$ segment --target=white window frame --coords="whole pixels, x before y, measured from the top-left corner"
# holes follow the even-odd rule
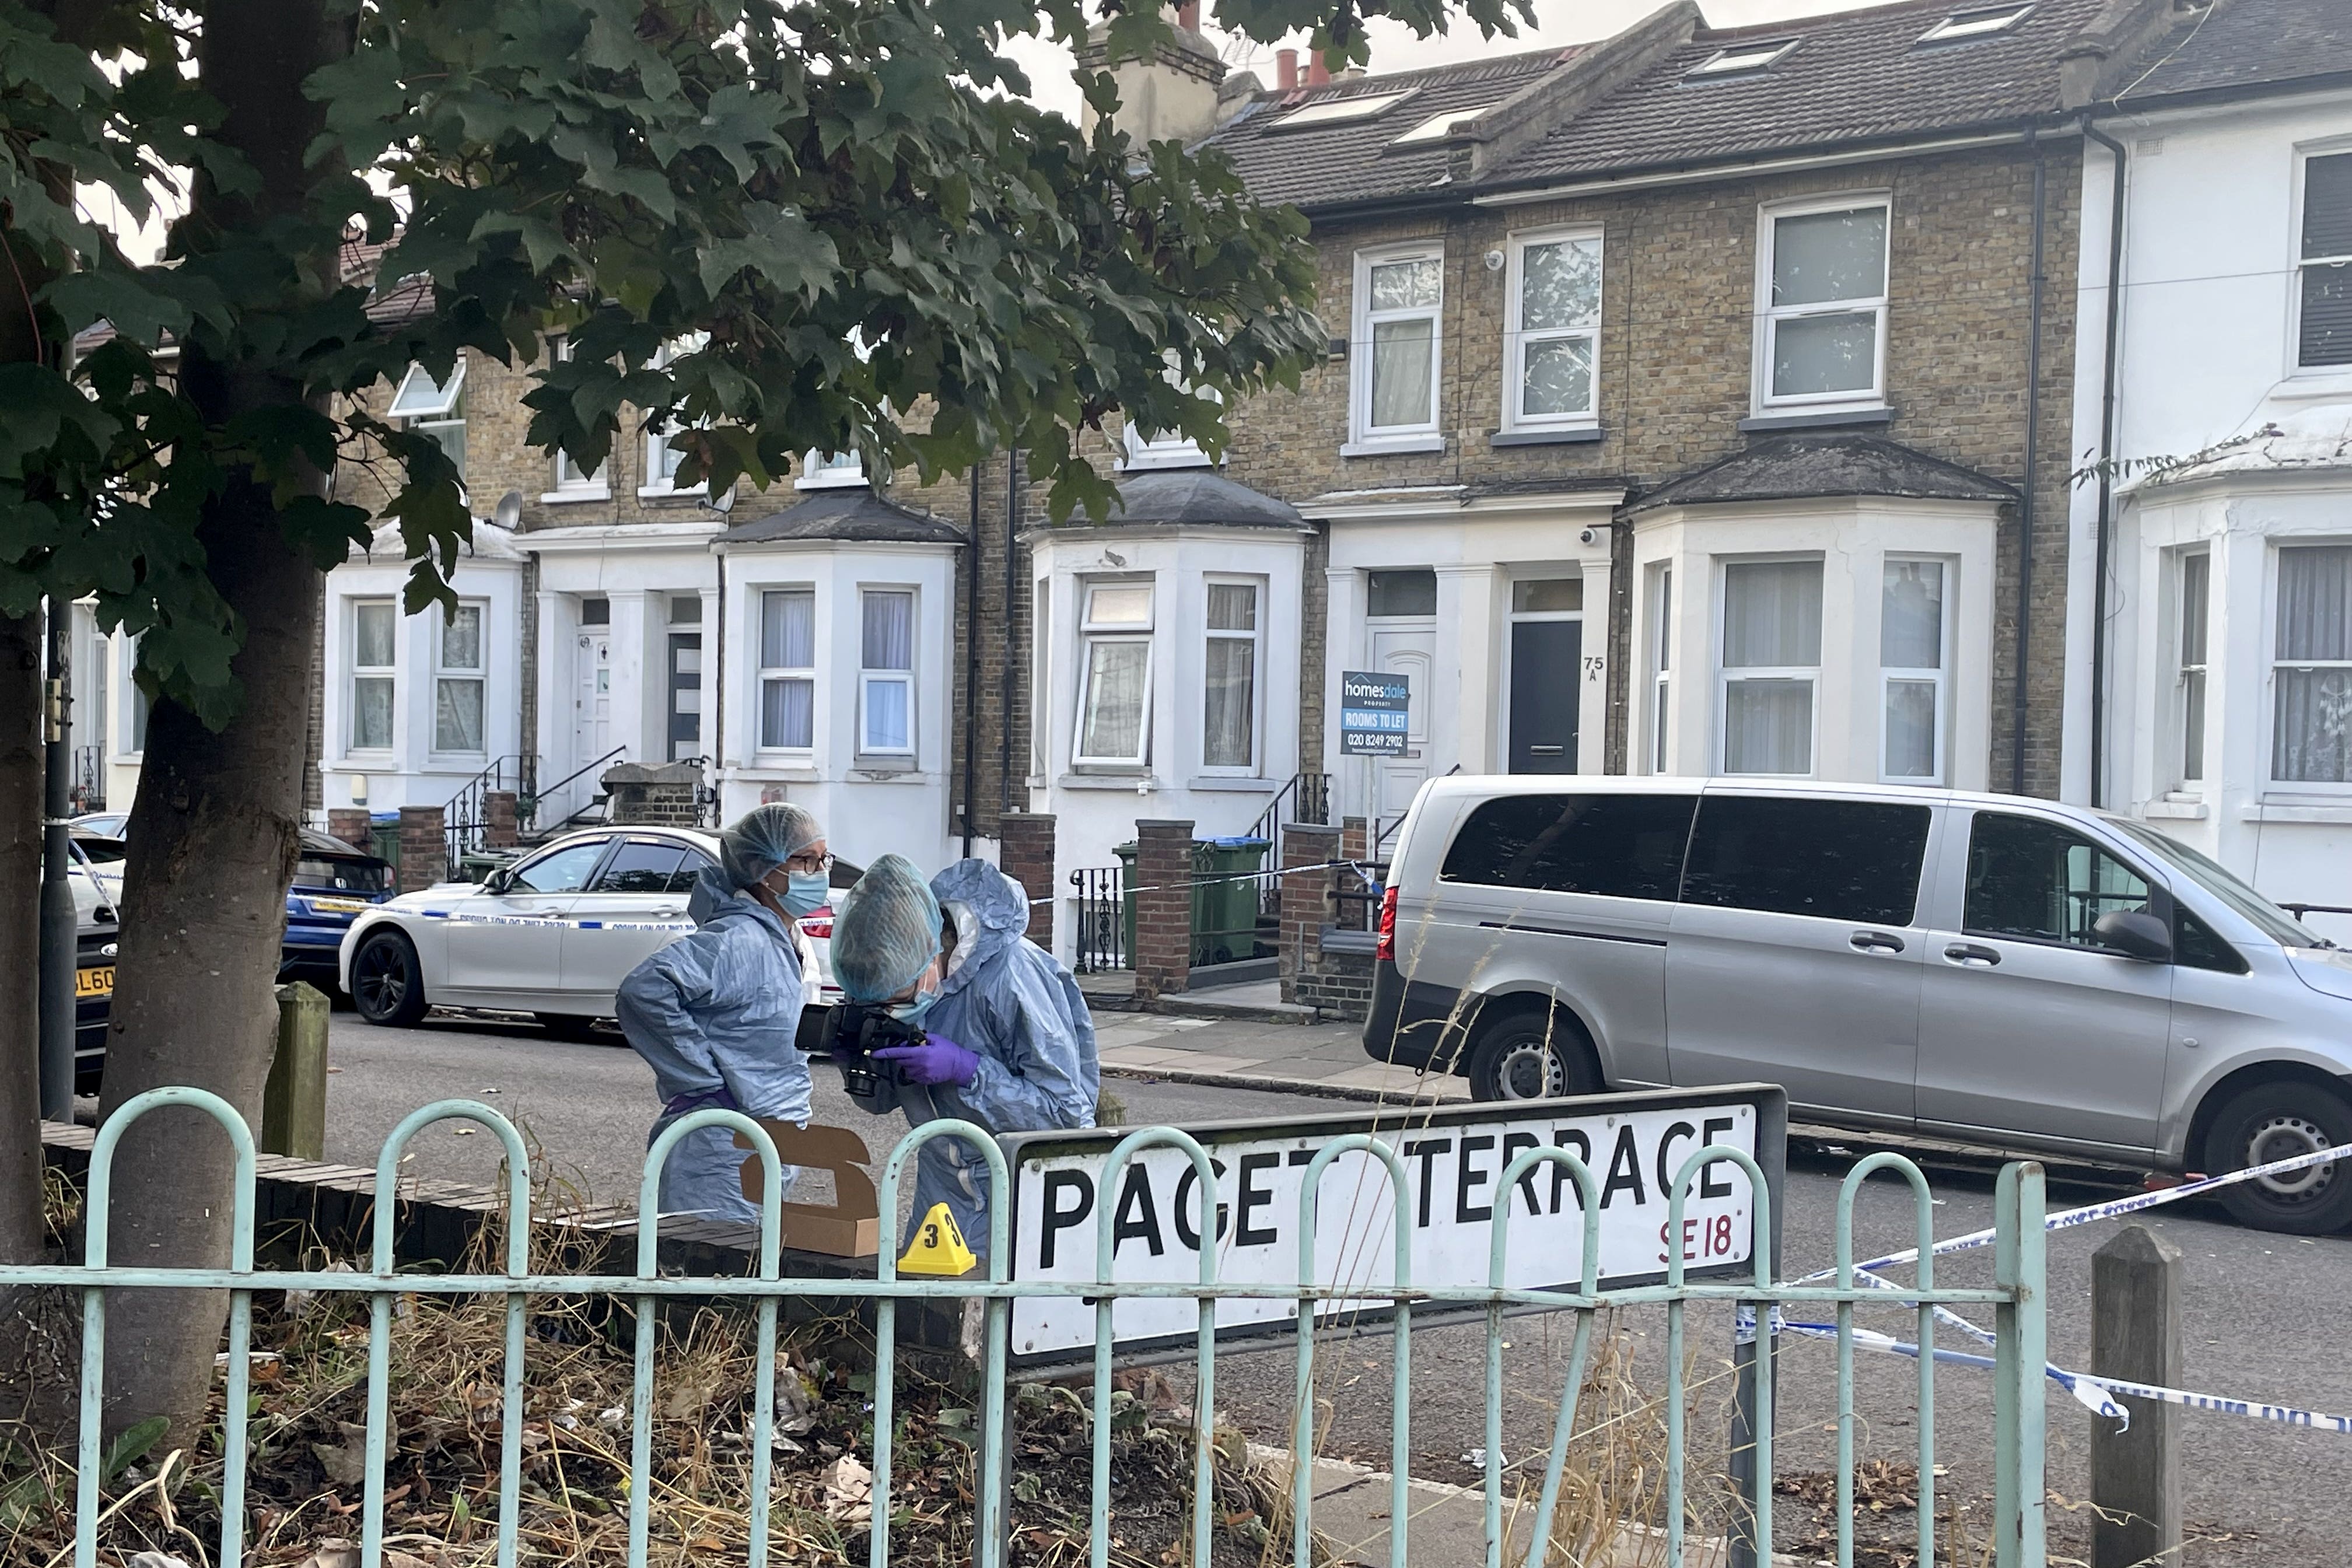
[[[462,482],[466,468],[467,426],[463,397],[468,363],[462,352],[455,360],[447,384],[436,383],[421,363],[412,363],[397,386],[387,410],[387,417],[396,419],[404,430],[429,436],[446,451],[449,446],[448,432],[455,432],[457,450],[453,456]],[[403,410],[402,405],[420,382],[430,395],[422,405]]]
[[[593,474],[582,476],[569,456],[559,447],[551,456],[551,489],[541,496],[542,504],[560,504],[606,500],[611,499],[609,479],[611,458]],[[546,340],[551,359],[556,363],[569,363],[572,357],[572,341],[565,334],[552,334]]]
[[[490,666],[490,605],[487,600],[468,599],[459,601],[458,609],[478,611],[479,617],[479,666],[457,668],[446,663],[446,639],[449,622],[446,616],[434,616],[433,697],[434,708],[431,755],[473,757],[489,755],[489,711],[488,706],[488,677]],[[483,745],[471,751],[447,748],[441,746],[438,721],[441,685],[449,681],[470,682],[481,689]]]
[[[828,454],[812,449],[803,455],[800,473],[793,481],[795,489],[803,490],[857,488],[868,484],[861,454],[855,451],[842,454]]]
[[[1756,277],[1752,403],[1757,415],[1874,409],[1885,406],[1885,376],[1893,226],[1892,194],[1885,190],[1862,190],[1759,206],[1758,272]],[[1876,295],[1783,307],[1773,304],[1772,289],[1778,223],[1780,219],[1858,209],[1875,205],[1885,212],[1881,291]],[[1868,388],[1821,393],[1780,395],[1772,391],[1772,370],[1777,333],[1781,321],[1824,316],[1857,314],[1866,310],[1874,314],[1873,380]]]
[[[2305,366],[2301,360],[2303,276],[2307,268],[2322,266],[2352,266],[2352,254],[2306,258],[2302,256],[2302,234],[2305,221],[2308,168],[2314,159],[2352,154],[2352,139],[2337,138],[2295,148],[2293,210],[2288,239],[2290,285],[2288,290],[2289,319],[2284,345],[2286,374],[2290,378],[2314,380],[2352,380],[2352,363]]]
[[[645,482],[637,489],[640,499],[652,499],[697,493],[695,489],[679,489],[670,474],[666,474],[667,457],[676,435],[685,432],[656,432],[647,428],[645,440]],[[661,348],[654,361],[655,368],[664,368],[680,358],[701,351],[709,342],[709,333],[696,331]]]
[[[1674,623],[1673,619],[1675,563],[1668,561],[1654,563],[1650,569],[1648,609],[1652,623],[1649,643],[1652,687],[1650,710],[1650,773],[1661,776],[1669,774],[1668,757],[1672,723]]]
[[[1440,238],[1360,250],[1354,254],[1350,369],[1349,439],[1342,450],[1342,457],[1381,453],[1443,451],[1441,393],[1444,374],[1445,289],[1444,241]],[[1371,426],[1374,360],[1373,331],[1378,324],[1424,318],[1430,320],[1432,348],[1427,421],[1407,426]],[[1375,267],[1431,259],[1439,263],[1439,300],[1432,306],[1375,311],[1370,307],[1370,275]]]
[[[1712,750],[1715,774],[1748,779],[1818,777],[1821,756],[1821,705],[1823,666],[1738,666],[1736,676],[1725,662],[1725,642],[1727,626],[1727,590],[1732,566],[1806,563],[1821,570],[1825,623],[1829,586],[1826,558],[1821,553],[1797,552],[1790,553],[1717,557],[1714,574],[1711,639],[1714,679],[1715,719]],[[1742,682],[1780,679],[1805,679],[1811,697],[1808,767],[1802,772],[1790,773],[1733,773],[1727,768],[1728,686],[1735,679]]]
[[[1571,226],[1513,234],[1508,238],[1505,334],[1505,379],[1501,424],[1506,431],[1590,428],[1597,426],[1600,397],[1601,324],[1605,308],[1605,238],[1599,226]],[[1591,326],[1530,331],[1522,325],[1526,252],[1529,247],[1561,243],[1590,242],[1600,255],[1602,269],[1602,299],[1597,301]],[[1590,345],[1592,367],[1591,400],[1585,410],[1558,415],[1530,416],[1524,409],[1526,356],[1529,343],[1581,339]]]
[[[752,697],[754,751],[761,756],[805,758],[814,754],[819,729],[817,714],[817,675],[816,584],[812,582],[780,582],[749,585],[754,595],[751,635],[757,668]],[[765,639],[764,634],[767,597],[771,595],[804,595],[810,602],[812,663],[806,667],[764,665]],[[765,691],[770,684],[804,682],[810,692],[810,739],[806,746],[771,743],[765,731]]]
[[[2179,552],[2174,565],[2171,622],[2174,683],[2171,722],[2166,726],[2172,759],[2173,781],[2183,793],[2199,793],[2205,787],[2203,743],[2210,735],[2213,714],[2210,664],[2212,626],[2212,552],[2209,547]],[[2189,585],[2192,565],[2202,572],[2204,589],[2203,657],[2192,663],[2189,658]],[[2192,681],[2203,703],[2195,775],[2189,772],[2191,752],[2189,719]],[[2275,650],[2275,626],[2270,646]]]
[[[400,621],[398,601],[391,596],[372,595],[349,599],[349,667],[344,683],[348,710],[344,726],[346,752],[353,755],[391,756],[397,747],[399,729],[398,715],[399,689],[398,671]],[[360,744],[357,733],[357,718],[360,709],[358,693],[361,681],[380,679],[391,687],[392,731],[381,746]],[[393,617],[393,663],[389,665],[362,665],[359,660],[360,630],[362,610],[380,606],[389,610]]]
[[[1890,553],[1881,558],[1881,616],[1885,609],[1885,566],[1909,563],[1936,566],[1939,574],[1938,618],[1938,667],[1933,668],[1879,665],[1878,755],[1880,782],[1922,787],[1947,787],[1949,765],[1950,672],[1956,651],[1952,613],[1958,563],[1950,557],[1925,554]],[[1888,768],[1888,750],[1892,737],[1887,724],[1888,700],[1891,687],[1896,682],[1933,684],[1934,692],[1932,773],[1927,776],[1893,774]]]
[[[1202,577],[1202,772],[1206,776],[1259,777],[1264,749],[1264,725],[1265,663],[1264,636],[1268,600],[1268,582],[1265,577],[1215,573]],[[1248,758],[1244,763],[1211,763],[1208,760],[1207,644],[1217,641],[1247,642],[1252,651]],[[1208,625],[1207,606],[1210,588],[1218,587],[1247,587],[1253,595],[1252,629],[1246,632],[1216,629]]]
[[[1071,744],[1072,765],[1139,770],[1150,766],[1154,695],[1158,587],[1156,577],[1146,575],[1092,575],[1077,578],[1076,613],[1077,690]],[[1097,643],[1140,643],[1146,649],[1137,751],[1132,756],[1092,755],[1084,752],[1093,678],[1092,647]],[[1150,612],[1141,626],[1114,623],[1098,626],[1087,620],[1095,587],[1139,586],[1150,594]]]
[[[115,674],[121,683],[121,692],[114,710],[120,714],[121,740],[114,760],[121,761],[143,757],[147,726],[152,721],[152,701],[139,687],[136,678],[140,640],[143,634],[133,634],[116,639]]]
[[[2262,714],[2262,769],[2267,790],[2287,795],[2352,797],[2352,782],[2283,778],[2276,775],[2277,730],[2277,676],[2280,669],[2352,668],[2352,660],[2289,659],[2278,656],[2278,640],[2283,595],[2284,551],[2305,547],[2352,547],[2352,538],[2318,534],[2272,538],[2267,554],[2266,611],[2262,630],[2264,687]]]
[[[1031,755],[1029,773],[1034,784],[1042,784],[1050,774],[1052,749],[1051,689],[1054,592],[1052,575],[1036,577],[1034,584],[1032,668],[1030,687],[1031,714]]]
[[[2034,0],[2021,0],[2018,4],[1965,6],[1945,16],[1915,41],[1915,47],[1943,42],[1953,42],[1993,36],[2014,28],[2035,8]]]
[[[920,667],[920,602],[917,588],[913,584],[859,583],[857,591],[859,653],[856,755],[911,763],[917,757],[919,717],[917,673]],[[865,612],[867,598],[880,595],[903,596],[908,602],[909,634],[908,663],[904,669],[870,668],[864,664]],[[905,688],[908,739],[904,747],[882,747],[872,743],[868,723],[868,693],[876,685],[894,685]]]

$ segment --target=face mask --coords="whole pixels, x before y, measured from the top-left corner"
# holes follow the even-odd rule
[[[779,901],[788,915],[797,919],[807,916],[826,904],[830,895],[829,878],[825,872],[789,872],[787,889]]]
[[[937,1000],[938,992],[934,989],[921,991],[910,1001],[890,1005],[889,1011],[892,1016],[907,1024],[919,1026]]]

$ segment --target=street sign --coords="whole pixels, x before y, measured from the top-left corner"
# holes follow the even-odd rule
[[[1368,1132],[1398,1152],[1406,1173],[1412,1284],[1487,1284],[1496,1182],[1508,1162],[1528,1147],[1564,1147],[1586,1163],[1599,1186],[1601,1282],[1622,1288],[1664,1278],[1670,1185],[1683,1160],[1708,1142],[1736,1148],[1759,1161],[1776,1200],[1785,1157],[1786,1097],[1770,1085],[1223,1122],[1187,1129],[1208,1150],[1218,1175],[1215,1233],[1219,1279],[1261,1285],[1298,1283],[1299,1203],[1305,1166],[1334,1138]],[[1101,1182],[1109,1151],[1129,1129],[1010,1135],[1002,1140],[1013,1175],[1012,1275],[1016,1281],[1095,1281]],[[1314,1223],[1315,1283],[1365,1291],[1322,1303],[1320,1315],[1381,1316],[1381,1287],[1393,1282],[1393,1200],[1384,1163],[1367,1151],[1335,1156],[1321,1180]],[[1146,1150],[1129,1163],[1113,1199],[1113,1279],[1193,1283],[1199,1279],[1199,1184],[1189,1157],[1166,1147]],[[1559,1164],[1545,1163],[1518,1183],[1507,1213],[1507,1285],[1528,1289],[1574,1289],[1580,1278],[1583,1226],[1573,1183]],[[1749,1179],[1727,1162],[1704,1171],[1685,1205],[1683,1244],[1688,1278],[1747,1272],[1758,1241]],[[1079,1298],[1015,1300],[1010,1346],[1017,1364],[1066,1362],[1093,1346],[1096,1309]],[[1198,1313],[1191,1300],[1126,1299],[1114,1306],[1114,1345],[1124,1354],[1192,1342]],[[1295,1331],[1295,1301],[1224,1299],[1217,1307],[1220,1339]],[[1484,1310],[1419,1307],[1416,1322]]]
[[[1344,755],[1402,757],[1409,731],[1409,681],[1406,676],[1376,672],[1343,671],[1341,700],[1341,749]]]

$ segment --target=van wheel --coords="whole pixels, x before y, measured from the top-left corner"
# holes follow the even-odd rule
[[[1500,1019],[1483,1029],[1470,1055],[1467,1074],[1474,1100],[1480,1101],[1528,1100],[1595,1092],[1601,1087],[1580,1028],[1557,1015],[1520,1013]]]
[[[355,953],[352,964],[352,988],[355,1008],[367,1022],[382,1026],[412,1026],[421,1021],[428,1006],[422,980],[421,964],[412,943],[398,930],[383,930],[371,934]]]
[[[2352,1142],[2352,1104],[2333,1089],[2304,1080],[2281,1080],[2254,1086],[2231,1099],[2215,1117],[2203,1150],[2206,1173],[2220,1174]],[[2341,1160],[2255,1179],[2222,1189],[2219,1195],[2232,1215],[2250,1226],[2287,1234],[2314,1236],[2333,1234],[2352,1225],[2352,1155]]]

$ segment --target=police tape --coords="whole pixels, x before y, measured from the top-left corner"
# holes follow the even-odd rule
[[[2095,1413],[2129,1423],[2129,1411],[2106,1396],[2120,1395],[2187,1408],[2212,1411],[2248,1418],[2352,1435],[2352,1416],[2224,1396],[2069,1371],[2047,1364],[2044,1374]],[[1921,1351],[1917,1344],[1857,1327],[1852,1331],[1856,1348],[1917,1360]],[[1834,1341],[1839,1334],[1835,1325],[1776,1320],[1775,1331],[1811,1339]],[[1992,1357],[1934,1347],[1931,1358],[1937,1363],[1992,1369],[1997,1364]]]
[[[558,928],[585,930],[681,932],[695,929],[692,921],[631,921],[499,915],[465,911],[427,910],[415,912],[423,919],[446,921],[462,924],[479,924],[544,929]]]
[[[1339,859],[1333,861],[1283,868],[1257,872],[1197,877],[1182,886],[1197,888],[1244,881],[1254,882],[1275,880],[1289,876],[1307,872],[1344,868],[1356,870],[1370,885],[1380,885],[1370,873],[1379,863]],[[1155,884],[1137,887],[1118,887],[1112,896],[1123,898],[1126,894],[1171,890],[1179,884]],[[1058,902],[1056,896],[1030,898],[1031,906]]]

